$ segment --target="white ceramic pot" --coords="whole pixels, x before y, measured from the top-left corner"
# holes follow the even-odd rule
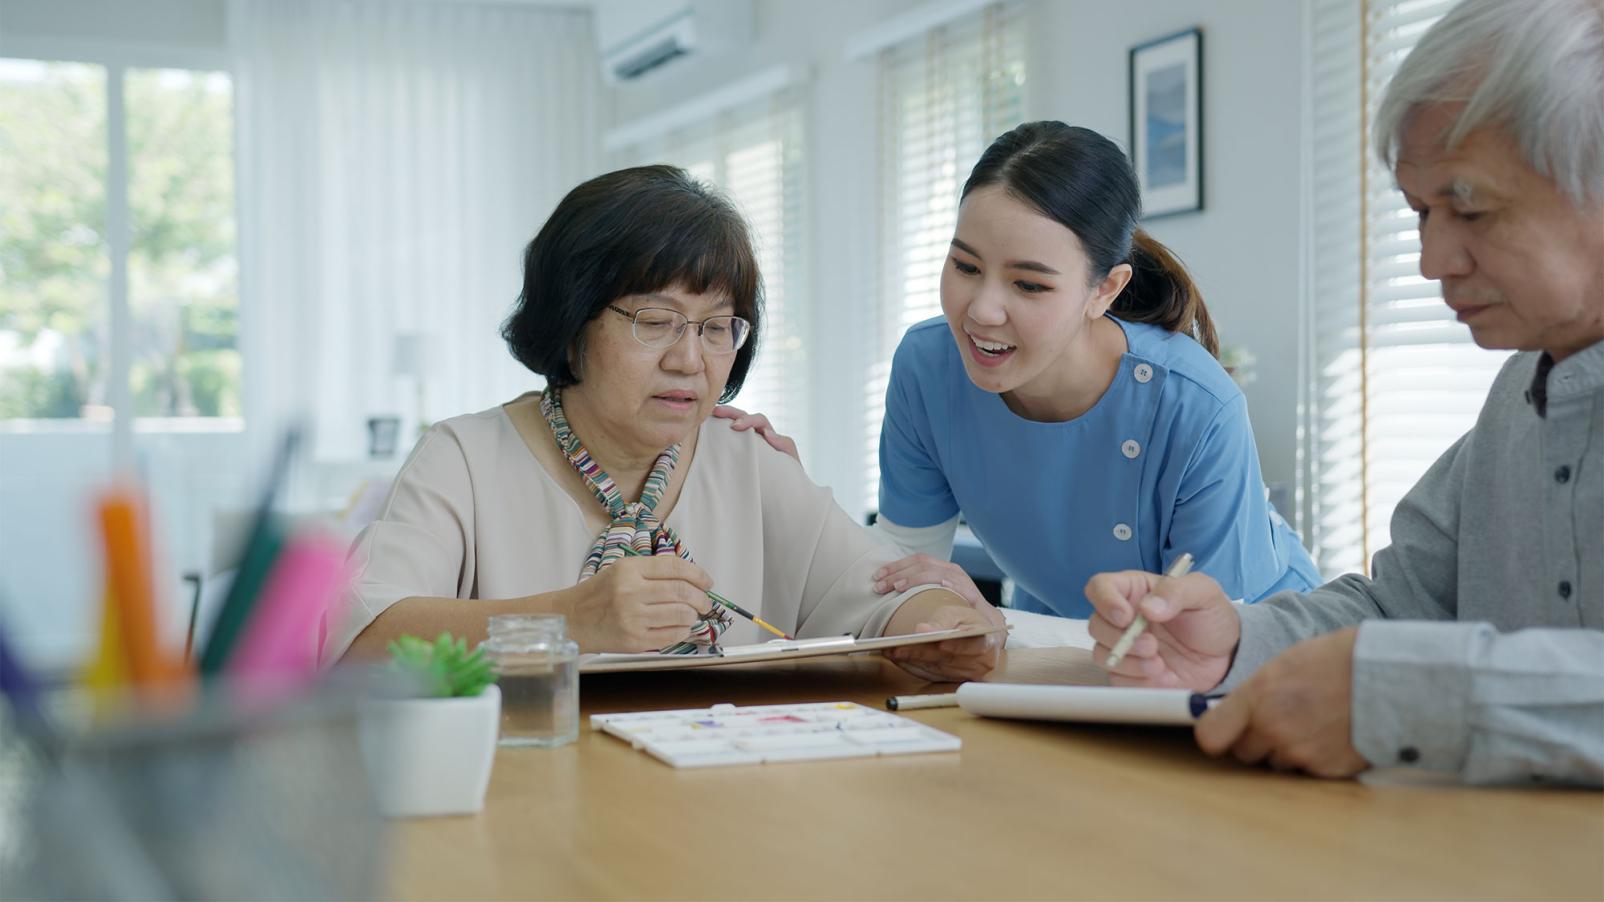
[[[497,746],[501,698],[498,686],[491,684],[479,696],[462,698],[433,698],[375,701],[364,705],[361,726],[361,743],[381,813],[393,817],[471,814],[482,810]]]

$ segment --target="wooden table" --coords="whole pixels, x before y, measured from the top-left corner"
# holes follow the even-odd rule
[[[1206,758],[1185,729],[1127,728],[986,720],[950,708],[907,714],[963,738],[961,753],[677,771],[582,723],[579,742],[557,750],[500,750],[485,809],[479,816],[398,823],[393,894],[405,898],[927,899],[932,898],[1604,898],[1604,797],[1593,791],[1545,789],[1474,789],[1433,785],[1374,785],[1279,774]],[[658,708],[842,700],[878,705],[889,695],[936,690],[875,657],[667,673],[588,676],[581,686],[585,714]],[[996,678],[1019,682],[1097,682],[1100,676],[1083,650],[1014,651]]]

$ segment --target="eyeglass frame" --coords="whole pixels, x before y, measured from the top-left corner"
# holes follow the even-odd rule
[[[752,323],[742,316],[731,314],[721,314],[698,321],[691,320],[682,313],[671,308],[650,306],[638,308],[633,313],[609,302],[606,308],[631,320],[631,336],[641,346],[654,350],[666,350],[675,346],[682,340],[691,326],[696,327],[698,339],[705,353],[718,355],[735,354],[744,346],[751,336]],[[640,338],[636,331],[637,325],[636,318],[644,311],[659,311],[679,318],[684,321],[677,329],[672,341],[661,346],[655,346],[648,344]],[[728,319],[739,322],[746,327],[737,345],[728,351],[708,349],[705,338],[705,326],[711,319]]]

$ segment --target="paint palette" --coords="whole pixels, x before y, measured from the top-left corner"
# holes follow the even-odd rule
[[[592,715],[591,727],[618,737],[675,768],[688,768],[850,758],[960,750],[961,739],[907,718],[846,701],[784,705],[738,707],[727,703],[699,709]]]

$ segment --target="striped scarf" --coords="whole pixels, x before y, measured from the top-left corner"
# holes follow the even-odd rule
[[[625,502],[612,478],[595,462],[567,422],[557,390],[547,386],[541,397],[541,409],[560,449],[593,494],[608,511],[611,521],[597,537],[579,574],[579,581],[584,581],[632,552],[641,555],[675,554],[688,561],[693,559],[673,529],[662,524],[655,512],[679,457],[680,447],[677,443],[663,451],[650,470],[638,502]],[[661,650],[665,654],[691,654],[714,644],[731,622],[723,607],[716,606],[693,627],[689,638]]]

